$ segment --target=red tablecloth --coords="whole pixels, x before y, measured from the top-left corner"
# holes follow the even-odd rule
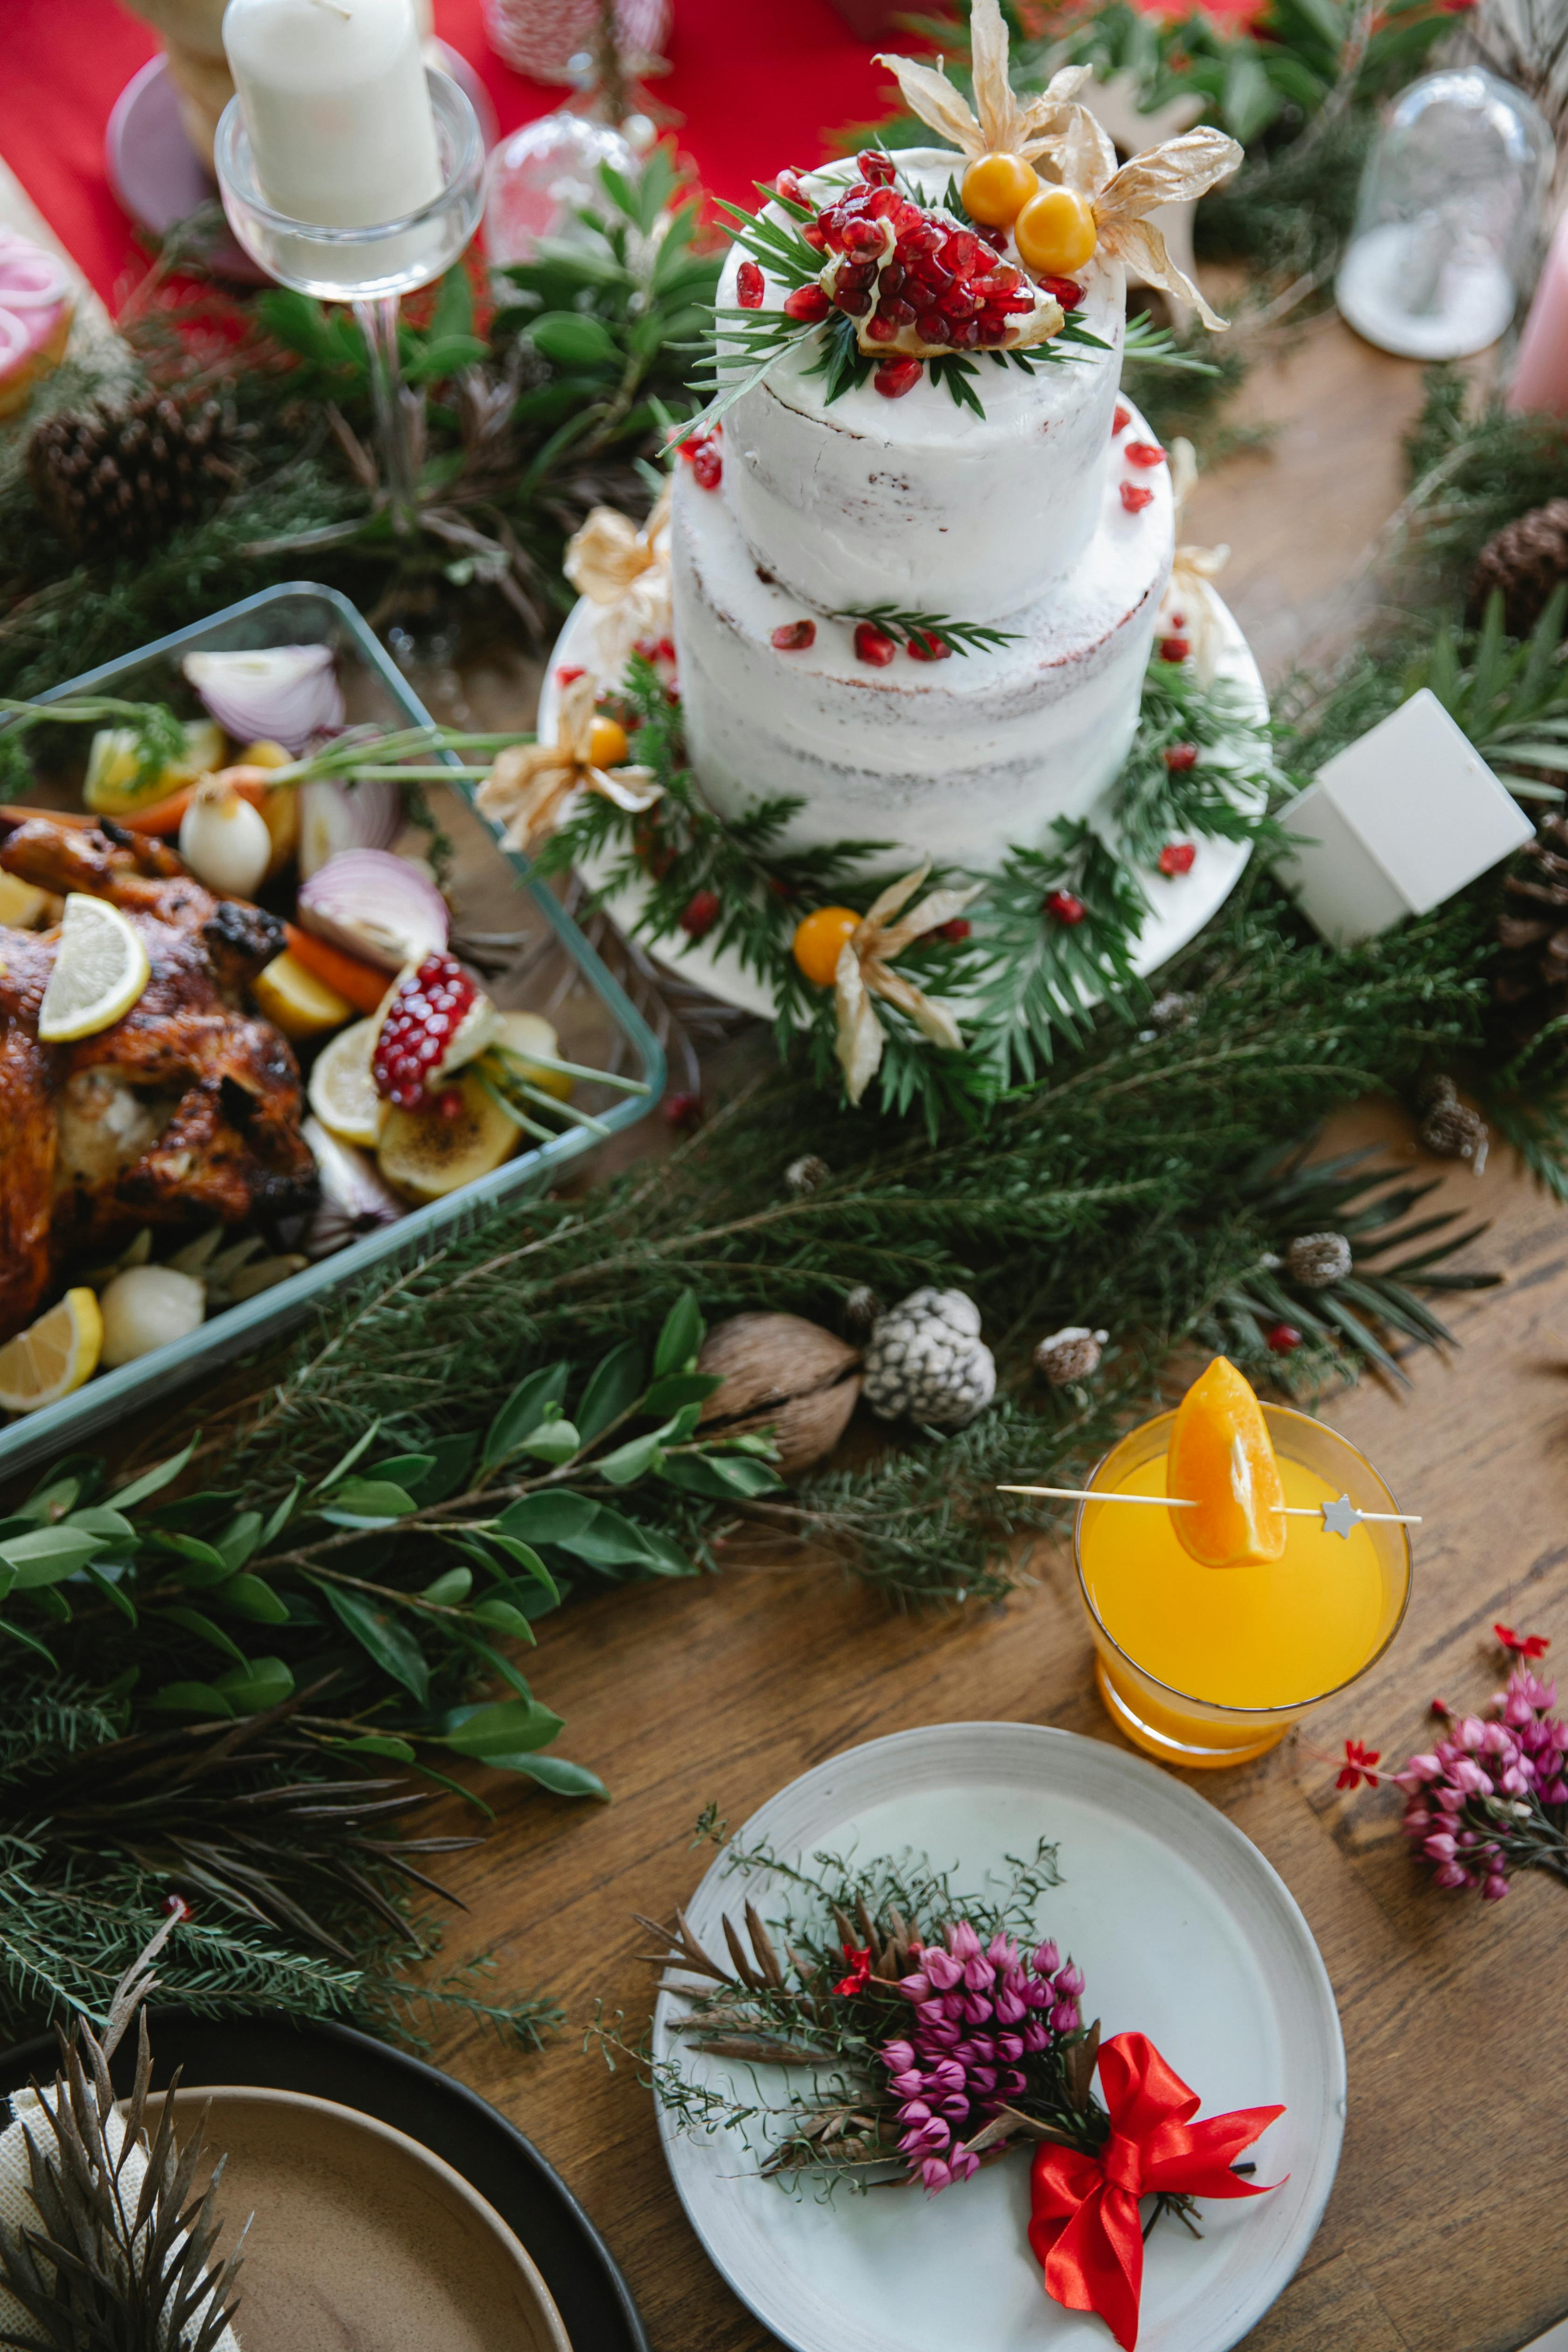
[[[658,97],[685,118],[678,136],[709,188],[718,195],[749,202],[753,181],[793,161],[809,164],[825,155],[825,131],[878,113],[889,79],[871,64],[873,45],[854,39],[826,0],[788,0],[788,5],[734,5],[734,0],[675,0],[670,74],[657,84]],[[148,28],[110,0],[0,0],[0,152],[97,289],[113,304],[144,268],[129,225],[106,184],[103,131],[115,98],[155,47]],[[480,0],[435,0],[437,32],[479,68],[505,131],[561,102],[563,94],[509,71],[489,51],[482,28]]]

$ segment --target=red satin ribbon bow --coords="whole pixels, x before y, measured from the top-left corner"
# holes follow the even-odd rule
[[[1201,2103],[1144,2034],[1125,2032],[1101,2045],[1097,2062],[1111,2129],[1097,2157],[1044,2143],[1037,2147],[1032,2164],[1029,2241],[1044,2269],[1046,2290],[1066,2308],[1099,2314],[1124,2352],[1137,2344],[1143,2259],[1138,2198],[1162,2191],[1213,2198],[1240,2198],[1264,2193],[1266,2186],[1241,2179],[1228,2168],[1284,2109],[1279,2105],[1238,2111],[1191,2123]]]

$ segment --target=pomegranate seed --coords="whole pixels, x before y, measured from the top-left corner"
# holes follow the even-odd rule
[[[1120,487],[1121,499],[1124,510],[1134,515],[1148,507],[1152,502],[1153,493],[1149,488],[1124,481]]]
[[[872,189],[864,205],[864,212],[868,218],[875,220],[891,219],[906,209],[891,186],[879,185]]]
[[[801,237],[814,251],[822,252],[827,249],[827,238],[823,230],[815,224],[803,224],[800,229]]]
[[[1113,437],[1121,435],[1131,421],[1131,410],[1123,404],[1118,403],[1115,408],[1113,418]]]
[[[872,296],[868,290],[862,289],[837,289],[833,299],[836,305],[845,314],[857,318],[868,315],[872,308]]]
[[[860,152],[857,157],[857,165],[863,181],[874,184],[891,184],[896,179],[897,168],[891,157],[883,151],[868,149]]]
[[[1195,765],[1198,758],[1198,748],[1191,743],[1184,742],[1168,747],[1163,753],[1163,759],[1169,772],[1175,773],[1186,772]]]
[[[1040,282],[1043,290],[1053,298],[1067,313],[1080,307],[1083,298],[1081,288],[1074,281],[1058,277],[1045,277]]]
[[[759,308],[763,300],[764,281],[762,270],[754,260],[747,259],[741,264],[737,276],[737,296],[740,306],[751,309]]]
[[[836,286],[838,290],[860,290],[874,289],[877,283],[877,269],[874,261],[861,262],[846,262],[839,267],[836,278]]]
[[[1173,612],[1169,617],[1169,627],[1171,631],[1179,634],[1184,632],[1185,628],[1184,614],[1179,612]]]
[[[667,635],[656,641],[654,651],[654,658],[673,664],[677,658],[676,647],[672,639]],[[639,720],[629,719],[626,722],[629,728],[640,724]]]
[[[1157,859],[1158,870],[1169,878],[1178,877],[1190,872],[1195,860],[1195,845],[1190,843],[1171,843],[1163,847]]]
[[[692,940],[699,940],[711,929],[721,912],[721,900],[715,892],[706,889],[696,892],[689,901],[679,918],[679,927]]]
[[[972,319],[954,322],[950,330],[949,341],[954,350],[974,349],[979,340],[979,328],[977,320]]]
[[[1005,226],[981,226],[976,234],[997,252],[1005,251],[1009,239],[1010,230]]]
[[[885,246],[885,237],[879,223],[867,218],[852,219],[846,226],[843,235],[843,248],[848,252],[879,254]]]
[[[881,272],[879,289],[881,294],[890,296],[901,294],[904,290],[907,274],[903,267],[895,260],[889,260]]]
[[[1281,1321],[1270,1326],[1264,1334],[1266,1343],[1272,1352],[1286,1354],[1292,1352],[1302,1344],[1302,1333],[1294,1326]]]
[[[560,688],[564,688],[586,674],[585,669],[581,666],[560,666],[556,672],[556,682]]]
[[[898,325],[892,320],[878,315],[868,320],[865,331],[870,341],[886,343],[895,341],[900,331]]]
[[[772,631],[771,642],[775,649],[784,652],[808,649],[815,644],[816,633],[815,621],[807,618],[780,625]]]
[[[1191,649],[1189,639],[1179,635],[1168,635],[1161,640],[1159,647],[1161,657],[1167,662],[1175,663],[1183,662],[1189,656]]]
[[[802,205],[807,201],[800,174],[795,167],[786,167],[776,175],[774,185],[778,194],[788,200]]]
[[[903,199],[888,216],[898,236],[905,234],[922,223],[926,217],[917,205]]]
[[[1164,462],[1165,453],[1161,446],[1149,442],[1131,442],[1127,444],[1123,454],[1129,461],[1143,468],[1151,468]]]
[[[862,621],[857,625],[854,635],[856,656],[864,663],[877,667],[886,667],[894,660],[897,650],[895,640],[870,621]]]
[[[898,236],[896,249],[899,257],[906,265],[918,257],[934,255],[942,242],[942,233],[939,225],[931,220],[918,217],[915,222]]]
[[[1074,893],[1059,889],[1049,894],[1045,902],[1045,912],[1054,920],[1068,928],[1075,927],[1084,920],[1087,910],[1083,902]]]
[[[929,344],[942,345],[946,342],[949,322],[941,310],[920,313],[916,320],[916,330],[921,341]]]
[[[663,1115],[668,1124],[678,1130],[691,1131],[700,1125],[704,1114],[701,1096],[694,1092],[679,1092],[668,1096],[663,1107]]]
[[[934,299],[938,299],[951,288],[954,281],[953,273],[932,255],[921,266],[917,273],[920,281]]]
[[[827,248],[835,252],[842,252],[844,248],[844,234],[848,218],[841,207],[833,207],[820,214],[815,226],[823,238]]]
[[[161,1907],[165,1915],[171,1916],[182,1922],[188,1920],[195,1916],[193,1906],[182,1894],[171,1891],[165,1897]]]
[[[983,348],[994,348],[1005,344],[1012,331],[1006,320],[997,320],[987,317],[979,322],[976,332],[977,344]]]
[[[718,488],[722,477],[722,457],[718,447],[710,440],[702,442],[692,460],[694,477],[704,489],[712,490]]]
[[[920,380],[922,373],[922,362],[914,356],[885,359],[877,368],[873,376],[874,388],[886,398],[897,398],[910,391]]]
[[[884,298],[878,305],[879,317],[890,320],[896,327],[913,325],[917,315],[915,306],[898,296]]]
[[[942,260],[958,274],[971,275],[980,263],[981,250],[978,239],[967,230],[957,230],[949,235],[942,249]]]
[[[926,662],[942,660],[951,657],[952,649],[949,643],[926,632],[916,630],[911,632],[906,648],[910,658]]]
[[[966,919],[957,918],[937,927],[934,936],[954,945],[971,937],[973,926]]]
[[[1020,288],[1022,281],[1021,272],[1010,264],[1003,263],[993,268],[979,283],[986,291],[1014,291]]]
[[[799,321],[814,324],[826,318],[829,307],[828,297],[819,284],[811,283],[795,289],[786,297],[782,307],[784,314]]]

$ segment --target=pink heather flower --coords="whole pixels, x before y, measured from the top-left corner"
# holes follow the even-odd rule
[[[1021,2038],[1026,2051],[1031,2053],[1037,2053],[1047,2046],[1050,2037],[1048,2024],[1035,2018],[1025,2026]]]
[[[1451,1738],[1459,1748],[1473,1751],[1481,1748],[1485,1742],[1487,1727],[1481,1717],[1469,1716],[1461,1719],[1454,1728]]]
[[[899,1981],[899,1990],[914,2003],[922,2004],[931,1997],[931,1988],[929,1979],[923,1971],[916,1970],[902,1976]]]
[[[980,2158],[965,2147],[955,2147],[952,2155],[950,2166],[951,2178],[954,2182],[971,2179],[980,2167]]]
[[[1016,1969],[1019,1958],[1018,1946],[1016,1938],[999,1930],[986,1948],[986,1955],[997,1968]]]
[[[961,1921],[948,1925],[944,1938],[949,1953],[962,1963],[981,1956],[983,1948],[977,1933],[968,1922]]]
[[[1054,1989],[1059,1998],[1076,2000],[1083,1991],[1086,1980],[1082,1970],[1070,1962],[1054,1977]]]
[[[1059,2034],[1064,2034],[1076,2031],[1080,2023],[1080,2015],[1076,2000],[1062,2000],[1055,2005],[1050,2013],[1050,2023],[1054,2031]]]
[[[907,2072],[915,2065],[915,2054],[911,2044],[906,2040],[895,2039],[883,2046],[880,2054],[883,2063],[898,2073]]]
[[[1007,2032],[997,2037],[996,2045],[996,2056],[1005,2063],[1014,2063],[1022,2057],[1027,2045],[1023,2036]]]
[[[1032,1957],[1031,1965],[1037,1976],[1044,1978],[1053,1975],[1060,1964],[1060,1954],[1055,1940],[1047,1940],[1039,1946]]]
[[[1456,1889],[1467,1887],[1472,1883],[1467,1872],[1455,1862],[1444,1862],[1434,1872],[1434,1882],[1440,1887]]]
[[[1479,1794],[1490,1794],[1490,1783],[1480,1765],[1468,1757],[1457,1759],[1450,1769],[1450,1777],[1455,1786],[1464,1791]]]
[[[1455,1855],[1457,1848],[1455,1836],[1447,1832],[1439,1832],[1427,1836],[1423,1848],[1425,1853],[1436,1862],[1451,1862]]]
[[[931,2071],[928,2080],[930,2090],[945,2097],[963,2090],[966,2080],[964,2066],[954,2059],[950,2057],[940,2060]]]
[[[901,2099],[909,2099],[920,2096],[925,2087],[925,2078],[919,2069],[911,2066],[892,2075],[889,2087]]]
[[[959,1958],[952,1952],[934,1947],[924,1955],[925,1973],[932,1989],[943,1991],[955,1988],[963,1978],[964,1971]]]
[[[1481,1892],[1485,1900],[1499,1901],[1506,1897],[1510,1891],[1508,1879],[1502,1873],[1494,1871],[1486,1877]]]
[[[1411,1792],[1421,1784],[1437,1780],[1442,1777],[1443,1766],[1436,1753],[1426,1752],[1413,1757],[1400,1774],[1393,1776],[1397,1783]]]
[[[994,2013],[999,2022],[1008,2026],[1019,2023],[1027,2013],[1026,2004],[1021,1993],[1004,1989],[997,1992],[994,2001]]]
[[[954,2176],[950,2165],[938,2158],[929,2158],[922,2161],[919,2168],[920,2176],[928,2193],[934,2194],[950,2185]]]

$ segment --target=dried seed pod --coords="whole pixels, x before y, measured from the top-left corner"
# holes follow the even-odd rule
[[[1036,1370],[1053,1386],[1061,1386],[1090,1378],[1099,1366],[1109,1332],[1068,1325],[1043,1339],[1035,1349],[1033,1360]]]
[[[784,1172],[784,1185],[793,1197],[803,1197],[816,1191],[831,1178],[833,1171],[829,1164],[818,1154],[806,1154],[796,1159],[788,1165]]]
[[[1422,1147],[1437,1157],[1468,1160],[1477,1175],[1484,1170],[1489,1140],[1489,1129],[1479,1112],[1456,1098],[1436,1101],[1427,1112],[1417,1133]]]
[[[849,1292],[844,1302],[844,1317],[850,1328],[862,1334],[868,1334],[884,1310],[883,1302],[868,1285],[859,1284]]]
[[[1325,1288],[1350,1274],[1353,1257],[1348,1238],[1331,1231],[1296,1236],[1288,1245],[1285,1263],[1289,1276],[1306,1288]]]
[[[779,1469],[788,1478],[829,1454],[846,1427],[860,1391],[860,1355],[843,1339],[805,1318],[786,1314],[746,1313],[727,1319],[710,1331],[699,1357],[699,1370],[722,1382],[703,1406],[700,1425],[710,1433],[770,1430],[779,1449]]]

